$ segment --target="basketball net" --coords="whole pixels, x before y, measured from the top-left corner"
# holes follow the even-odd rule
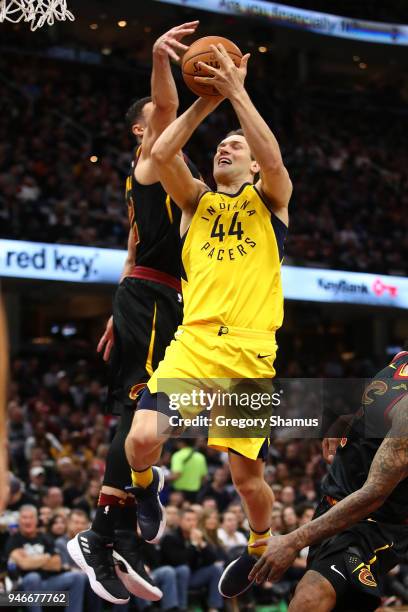
[[[51,26],[56,21],[74,20],[74,16],[67,8],[67,0],[0,0],[0,23],[6,21],[17,23],[22,20],[29,22],[32,32],[41,27],[46,23]]]

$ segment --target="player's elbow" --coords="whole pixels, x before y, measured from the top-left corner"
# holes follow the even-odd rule
[[[152,102],[154,107],[159,113],[163,115],[172,114],[176,115],[178,110],[179,106],[178,100],[173,99],[169,98],[168,99],[164,98],[153,98]]]
[[[162,165],[166,164],[169,160],[168,148],[165,143],[161,143],[159,139],[154,145],[151,152],[151,157],[154,164],[158,165]]]

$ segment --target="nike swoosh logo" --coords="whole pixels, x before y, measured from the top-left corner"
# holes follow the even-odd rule
[[[347,580],[343,573],[338,570],[335,566],[336,565],[331,565],[331,569],[335,572],[342,576],[343,579],[347,581]]]
[[[272,354],[262,355],[258,353],[258,356],[257,357],[261,359],[271,356],[272,356]]]

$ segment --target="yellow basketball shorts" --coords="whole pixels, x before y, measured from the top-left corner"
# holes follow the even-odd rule
[[[173,384],[187,393],[204,386],[214,387],[215,381],[237,380],[272,379],[275,375],[274,362],[277,350],[275,333],[208,324],[196,324],[185,326],[181,325],[175,333],[175,337],[167,348],[164,357],[148,382],[147,386],[151,394],[162,392],[168,395]],[[251,459],[256,459],[267,437],[220,437],[220,430],[217,428],[217,437],[213,437],[214,430],[210,426],[209,431],[208,446],[225,451],[229,449]],[[202,411],[202,407],[187,405],[178,408],[180,415],[192,417]],[[220,412],[219,405],[216,411]]]

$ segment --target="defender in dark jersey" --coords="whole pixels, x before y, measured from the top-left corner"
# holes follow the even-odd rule
[[[103,351],[105,361],[110,360],[110,407],[114,413],[122,415],[106,461],[106,469],[95,518],[90,529],[79,534],[68,543],[69,554],[87,574],[92,588],[101,597],[113,603],[127,603],[130,593],[149,600],[159,600],[163,594],[148,578],[138,551],[140,543],[136,536],[137,519],[135,497],[124,490],[130,482],[130,470],[124,450],[124,443],[132,422],[136,396],[156,368],[182,317],[180,282],[180,212],[161,187],[150,157],[152,147],[158,136],[177,115],[178,97],[168,58],[179,59],[177,53],[188,48],[179,39],[194,32],[198,21],[183,24],[172,29],[157,40],[153,48],[153,67],[151,83],[152,97],[144,98],[131,105],[126,117],[132,133],[139,143],[126,184],[126,196],[130,225],[127,256],[113,305],[113,314],[99,343],[97,351]]]
[[[300,582],[289,608],[290,612],[328,612],[332,610],[344,612],[367,612],[376,610],[380,603],[382,581],[385,574],[408,554],[408,351],[397,354],[390,364],[376,375],[364,391],[361,407],[352,424],[346,438],[333,440],[338,447],[328,474],[322,485],[323,497],[312,521],[287,535],[269,538],[267,550],[249,575],[258,581],[277,580],[291,564],[300,550],[309,545],[308,570]],[[330,444],[325,444],[326,455]]]

